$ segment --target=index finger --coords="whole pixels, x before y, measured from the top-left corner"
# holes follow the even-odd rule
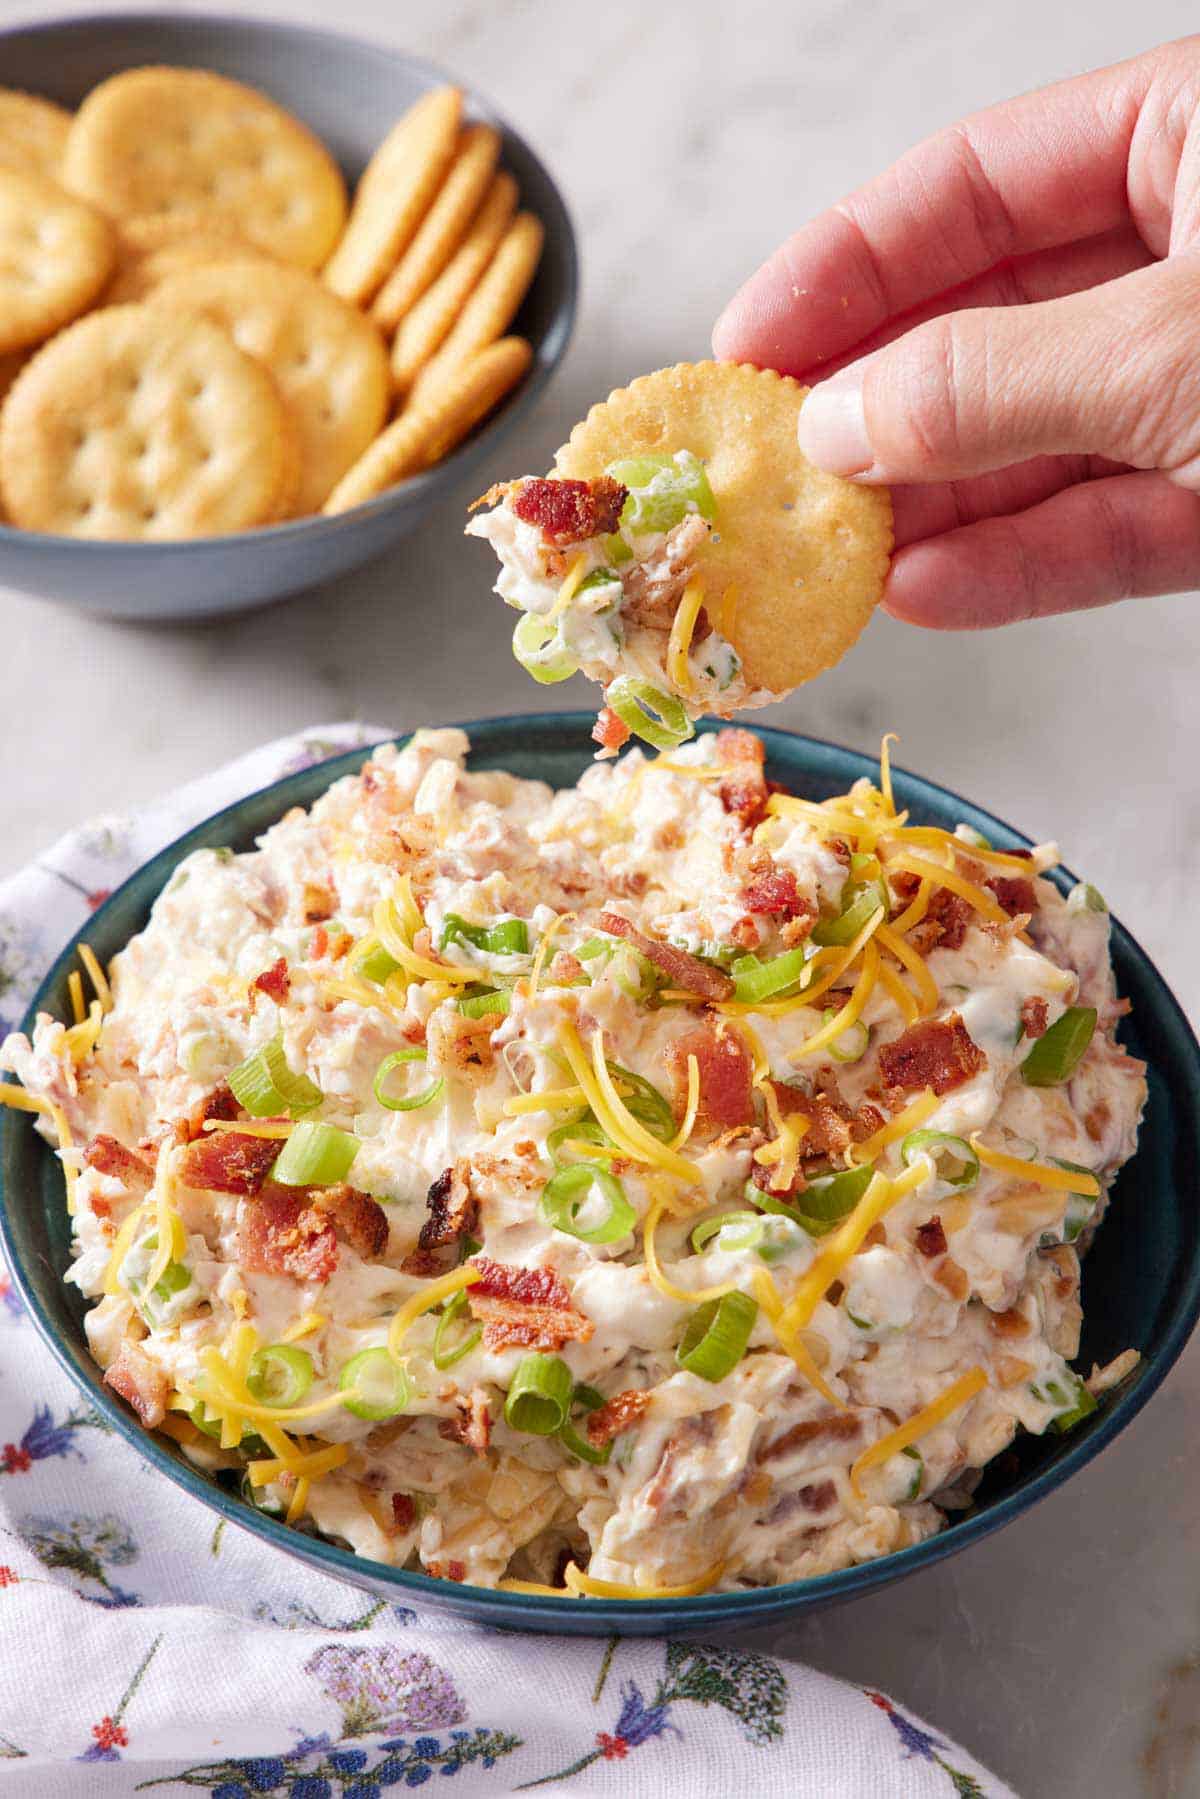
[[[1138,118],[1158,66],[1153,57],[1143,57],[1017,98],[969,118],[916,146],[884,173],[793,234],[744,285],[718,320],[712,341],[718,358],[755,363],[797,376],[849,350],[891,319],[1013,256],[1113,230],[1128,221],[1127,162]]]

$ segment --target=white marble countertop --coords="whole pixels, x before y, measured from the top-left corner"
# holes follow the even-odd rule
[[[502,474],[541,467],[586,405],[635,372],[706,351],[711,322],[726,296],[781,235],[940,123],[991,100],[1136,51],[1195,26],[1186,0],[1098,1],[1085,10],[1012,0],[1004,8],[815,0],[794,9],[769,0],[652,8],[622,0],[600,7],[531,0],[499,7],[470,0],[340,0],[338,22],[435,57],[492,95],[538,146],[563,184],[580,232],[585,288],[576,341],[553,392],[505,449]],[[1190,1451],[1200,1437],[1200,1345],[1126,1435],[1064,1490],[987,1543],[903,1585],[770,1633],[773,1647],[895,1694],[968,1744],[1029,1799],[1199,1795],[1200,1489]],[[114,625],[0,592],[0,719],[9,775],[0,874],[14,868],[89,810],[129,807],[284,728],[353,715],[403,726],[529,707],[533,691],[508,654],[505,617],[489,599],[485,552],[460,539],[464,490],[388,560],[341,584],[251,616],[166,631]],[[1193,930],[1200,818],[1195,672],[1200,663],[1200,611],[1192,595],[979,636],[935,638],[880,619],[838,669],[770,719],[867,750],[895,729],[903,763],[955,786],[1037,836],[1056,836],[1156,958],[1194,1016],[1200,1005],[1200,950]],[[544,704],[586,705],[581,685],[545,691]],[[331,23],[327,6],[254,7]]]

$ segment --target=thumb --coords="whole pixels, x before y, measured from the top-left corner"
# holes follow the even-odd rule
[[[1200,251],[1158,263],[1082,293],[1035,304],[959,311],[923,324],[814,387],[803,406],[798,431],[800,447],[811,461],[832,472],[867,481],[906,483],[948,480],[984,473],[1040,454],[1091,453],[1146,469],[1162,470],[1184,486],[1200,491]]]

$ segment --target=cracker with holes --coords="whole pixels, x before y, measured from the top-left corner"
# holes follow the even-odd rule
[[[318,511],[337,483],[375,439],[386,419],[390,396],[388,359],[381,337],[371,321],[332,292],[314,275],[280,266],[266,270],[260,259],[213,261],[168,277],[154,291],[153,304],[203,315],[222,327],[239,347],[269,368],[294,418],[300,442],[301,474],[295,509],[302,514]]]
[[[71,113],[50,101],[15,89],[0,89],[0,165],[20,172],[40,174],[52,179],[58,178],[72,117]]]
[[[62,332],[34,356],[17,378],[0,413],[0,491],[7,516],[22,528],[92,538],[165,540],[234,532],[272,521],[291,505],[297,453],[290,415],[269,372],[208,320],[149,305],[131,305],[95,311]]]
[[[514,633],[514,654],[538,681],[555,683],[579,669],[605,688],[596,738],[610,754],[634,733],[663,748],[690,736],[694,717],[765,705],[835,664],[859,637],[882,593],[893,542],[890,498],[884,490],[859,487],[811,466],[797,447],[797,423],[807,389],[768,370],[710,362],[678,365],[641,378],[593,408],[560,451],[551,477],[503,483],[484,497],[493,510],[472,519],[467,531],[490,540],[502,563],[496,591],[523,613]]]
[[[255,89],[204,70],[145,66],[109,78],[89,94],[70,125],[61,178],[74,191],[118,218],[166,212],[215,214],[283,260],[312,270],[322,265],[340,235],[346,216],[345,186],[339,170],[324,146],[293,116]]]
[[[256,257],[275,267],[278,260],[245,238],[226,220],[217,215],[198,213],[161,213],[116,221],[117,253],[116,267],[102,298],[105,305],[130,303],[146,299],[167,276],[218,260]]]
[[[0,168],[0,353],[36,345],[84,310],[101,290],[112,268],[115,252],[111,225],[91,207],[63,191],[46,177]]]

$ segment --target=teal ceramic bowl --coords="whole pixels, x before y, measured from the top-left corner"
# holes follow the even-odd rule
[[[0,527],[0,585],[96,613],[138,621],[173,622],[244,610],[333,578],[380,555],[417,527],[435,503],[458,490],[468,472],[485,458],[494,469],[498,444],[544,390],[565,353],[574,323],[578,278],[575,235],[560,190],[535,152],[482,95],[466,89],[466,117],[494,125],[502,134],[501,163],[518,179],[522,205],[539,215],[547,232],[540,266],[513,326],[533,346],[533,364],[522,383],[458,450],[434,468],[337,517],[314,516],[240,534],[172,542],[106,542]],[[204,67],[261,89],[305,122],[328,147],[351,184],[398,116],[429,87],[458,81],[452,72],[398,49],[286,21],[172,10],[70,17],[0,29],[0,81],[75,108],[91,88],[120,70],[149,63]]]
[[[1149,1096],[1139,1153],[1117,1182],[1112,1206],[1084,1266],[1082,1363],[1104,1362],[1131,1344],[1144,1352],[1138,1373],[1068,1438],[1022,1439],[986,1473],[972,1511],[926,1542],[862,1566],[781,1587],[665,1601],[558,1600],[455,1585],[384,1566],[267,1518],[188,1463],[172,1442],[148,1435],[102,1381],[85,1345],[82,1295],[61,1280],[70,1258],[63,1183],[57,1162],[24,1115],[0,1110],[0,1240],[19,1291],[51,1352],[120,1434],[160,1473],[231,1521],[308,1564],[384,1596],[467,1615],[480,1622],[528,1630],[635,1635],[761,1622],[865,1593],[944,1559],[1012,1521],[1083,1467],[1130,1422],[1164,1378],[1186,1341],[1200,1309],[1200,1217],[1195,1202],[1200,1144],[1200,1046],[1160,975],[1123,927],[1114,923],[1113,950],[1119,986],[1134,1008],[1121,1033],[1129,1049],[1149,1063]],[[288,809],[311,804],[333,781],[362,764],[361,750],[289,777],[221,812],[164,850],[123,885],[87,922],[86,939],[107,960],[144,924],[153,901],[181,858],[200,847],[245,848]],[[472,767],[505,769],[559,786],[571,784],[591,761],[590,714],[518,716],[469,724]],[[820,742],[765,728],[769,775],[804,797],[823,798],[875,770],[866,757]],[[961,820],[984,832],[998,847],[1025,847],[1027,840],[980,809],[913,775],[895,772],[895,791],[916,822],[952,827]],[[74,941],[54,965],[30,1008],[64,1015]]]

